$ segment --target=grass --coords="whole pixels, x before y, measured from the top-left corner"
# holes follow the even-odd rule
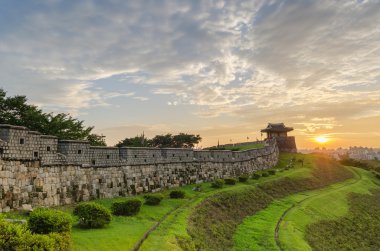
[[[248,189],[230,192],[222,192],[206,199],[194,209],[189,220],[188,230],[194,241],[197,249],[206,250],[230,250],[233,246],[234,242],[232,237],[238,224],[240,224],[245,217],[256,213],[266,207],[276,198],[282,198],[294,193],[302,191],[320,188],[352,177],[351,173],[334,161],[322,156],[310,156],[307,163],[312,167],[309,172],[313,175],[307,178],[301,178],[296,176],[292,178],[286,177],[259,184],[258,187],[252,187]],[[302,165],[297,160],[293,162]],[[306,175],[302,173],[301,177]]]
[[[237,151],[241,151],[255,149],[263,148],[264,146],[264,144],[260,143],[254,143],[256,144],[239,145],[233,146],[229,146],[225,147],[225,150]]]
[[[290,210],[284,219],[280,227],[280,241],[284,248],[284,250],[312,250],[305,240],[304,232],[307,225],[325,219],[334,219],[342,216],[348,214],[348,204],[347,195],[353,192],[364,194],[368,194],[370,189],[378,187],[376,184],[371,181],[373,175],[365,170],[355,169],[356,175],[356,182],[347,183],[340,187],[333,187],[310,198],[299,204]]]
[[[324,220],[311,224],[306,227],[306,238],[314,250],[319,251],[326,250],[327,247],[332,250],[379,250],[380,244],[380,238],[379,234],[380,230],[380,217],[379,213],[380,209],[380,189],[370,191],[374,194],[366,195],[356,193],[352,193],[348,195],[349,212],[347,216],[339,218],[335,220]]]
[[[147,231],[166,214],[177,207],[184,204],[192,197],[195,192],[191,191],[191,186],[181,188],[187,193],[187,199],[170,199],[167,192],[165,192],[165,199],[161,201],[160,205],[156,206],[143,205],[138,215],[130,217],[120,216],[114,216],[109,226],[101,229],[81,229],[74,226],[72,233],[74,245],[74,250],[131,250]],[[96,202],[110,208],[113,202],[124,200],[124,198],[118,198],[114,199],[110,199],[96,200]],[[143,196],[136,196],[137,198],[141,198]]]
[[[187,245],[183,242],[190,237],[186,232],[187,218],[192,207],[207,197],[215,193],[232,189],[238,189],[251,183],[244,184],[238,183],[237,185],[229,187],[226,186],[222,189],[212,189],[210,183],[205,183],[201,185],[202,192],[196,192],[191,190],[195,185],[184,186],[178,189],[186,192],[186,199],[169,199],[169,191],[164,192],[166,198],[157,206],[153,206],[143,205],[138,215],[130,217],[117,216],[113,216],[113,219],[108,227],[101,229],[82,229],[74,227],[72,233],[74,250],[128,250],[132,249],[144,234],[166,214],[172,210],[180,206],[177,210],[168,217],[149,237],[144,243],[140,250],[180,250],[180,245]],[[123,200],[123,198],[117,198],[113,199],[108,199],[96,200],[95,202],[110,208],[113,202]],[[72,211],[72,207],[65,207],[61,209],[70,212]],[[268,177],[268,181],[276,177]],[[141,196],[136,197],[141,198]]]
[[[223,146],[219,147],[215,146],[207,148],[204,149],[206,150],[226,150],[237,151],[241,151],[255,149],[264,148],[264,144],[262,143],[254,143],[250,144],[244,145],[239,145]]]
[[[281,177],[309,177],[312,169],[312,161],[306,161],[303,167],[297,162],[294,167],[287,171],[283,171],[284,166],[286,166],[292,158],[304,158],[303,155],[285,154],[281,154],[279,164],[275,167],[278,171],[275,175],[257,180],[251,179],[247,182],[242,183],[238,182],[235,186],[229,186],[225,185],[222,189],[217,189],[211,188],[210,183],[205,183],[201,185],[201,192],[191,191],[195,185],[190,185],[177,188],[186,192],[186,199],[168,199],[169,190],[164,192],[165,198],[159,206],[153,206],[143,205],[139,214],[131,217],[114,216],[109,226],[102,229],[81,229],[74,226],[72,231],[73,247],[74,250],[128,250],[132,249],[145,233],[165,215],[174,210],[148,238],[142,245],[141,250],[194,250],[194,244],[187,230],[188,222],[189,218],[195,207],[201,203],[207,198],[221,192],[233,191],[239,193],[247,188],[253,187],[264,183],[273,181]],[[123,200],[126,198],[115,198],[98,200],[94,201],[110,208],[113,202]],[[71,214],[75,205],[58,208]],[[21,215],[14,213],[6,215],[10,218],[21,218],[25,219],[26,215]],[[139,199],[143,196],[135,196]]]
[[[149,237],[144,243],[140,250],[195,250],[195,246],[187,230],[188,222],[190,216],[193,212],[194,208],[207,198],[222,192],[230,191],[235,193],[239,193],[245,189],[263,183],[273,181],[281,177],[302,177],[307,176],[311,171],[311,165],[312,161],[311,160],[303,166],[296,164],[295,167],[287,171],[277,172],[276,176],[272,176],[255,180],[250,179],[247,183],[238,183],[233,186],[229,186],[225,185],[223,189],[215,189],[211,188],[209,183],[202,184],[202,192],[198,192],[187,204],[179,208],[164,221]],[[295,154],[281,154],[279,164],[273,169],[278,169],[282,168],[293,158],[303,158],[305,155]]]
[[[278,250],[275,240],[275,229],[277,223],[285,211],[291,208],[286,215],[280,226],[279,236],[281,245],[284,250],[311,250],[310,246],[305,240],[304,232],[307,225],[322,219],[333,219],[348,214],[348,208],[347,195],[352,192],[361,193],[369,193],[370,189],[378,186],[371,181],[374,179],[373,174],[363,170],[353,168],[355,177],[340,183],[334,184],[323,189],[295,194],[279,200],[275,200],[269,207],[252,216],[245,218],[242,224],[238,226],[234,236],[234,240],[235,250]]]

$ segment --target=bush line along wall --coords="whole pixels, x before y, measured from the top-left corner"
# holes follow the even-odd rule
[[[78,141],[58,141],[56,137],[41,135],[37,132],[28,131],[25,127],[18,127],[7,125],[0,125],[0,211],[7,211],[13,209],[41,206],[53,206],[69,204],[75,202],[99,198],[107,198],[130,195],[145,192],[154,192],[166,188],[214,180],[214,179],[235,176],[272,167],[278,162],[278,148],[275,141],[266,141],[264,148],[238,152],[164,148],[125,148],[103,147],[90,147],[88,142]]]

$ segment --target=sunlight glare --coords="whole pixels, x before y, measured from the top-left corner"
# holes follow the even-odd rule
[[[315,138],[315,141],[321,144],[323,144],[329,141],[329,139],[324,136],[319,136]]]

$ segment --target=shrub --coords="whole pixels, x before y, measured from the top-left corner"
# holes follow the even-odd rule
[[[71,238],[69,233],[64,233],[60,234],[56,233],[51,233],[47,235],[37,234],[26,234],[24,237],[24,244],[26,248],[21,250],[52,250],[67,251],[71,250]]]
[[[159,205],[161,201],[162,199],[163,201],[163,196],[160,194],[148,194],[144,196],[145,202],[145,204],[150,205]]]
[[[72,220],[70,215],[61,211],[50,209],[39,208],[30,213],[28,221],[28,226],[32,233],[46,234],[56,232],[54,233],[71,232],[71,226]]]
[[[261,176],[264,177],[268,177],[270,175],[266,172],[263,172]]]
[[[270,175],[275,175],[276,174],[276,170],[269,170],[268,173]]]
[[[216,179],[215,181],[211,183],[211,187],[216,188],[222,188],[225,183],[223,179]]]
[[[375,175],[377,179],[380,179],[380,174],[379,173],[375,173],[377,174]]]
[[[236,179],[232,178],[225,178],[224,180],[226,184],[231,185],[235,185],[236,183]]]
[[[260,178],[261,176],[259,174],[255,173],[251,176],[253,177],[251,178],[256,180]]]
[[[136,215],[140,210],[142,204],[141,200],[137,199],[130,199],[125,201],[119,202],[115,202],[113,203],[111,208],[114,215],[118,215],[131,216]]]
[[[41,234],[33,234],[27,229],[25,225],[15,224],[3,221],[0,218],[0,250],[55,250],[66,251],[70,250],[71,242],[70,235],[68,232],[64,233],[51,233],[47,235]]]
[[[73,214],[79,217],[79,226],[85,228],[100,228],[110,223],[111,219],[111,214],[108,209],[101,205],[94,203],[80,203],[74,210]]]
[[[238,180],[239,178],[239,182],[247,182],[249,178],[247,175],[241,175],[243,176],[239,176]]]
[[[175,191],[171,191],[170,194],[170,198],[176,198],[174,199],[180,198],[184,198],[185,196],[185,192],[180,190],[173,190]]]

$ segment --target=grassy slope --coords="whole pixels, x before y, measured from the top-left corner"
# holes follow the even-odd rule
[[[335,162],[322,156],[307,156],[311,158],[313,169],[311,170],[312,176],[307,178],[300,178],[298,177],[277,179],[272,182],[260,184],[258,188],[252,188],[248,191],[240,191],[234,194],[228,193],[220,193],[212,197],[205,200],[199,205],[195,209],[190,218],[189,223],[188,230],[195,242],[197,248],[204,250],[228,250],[233,247],[234,242],[232,238],[237,226],[246,216],[254,214],[266,207],[276,198],[283,198],[291,194],[303,191],[321,188],[331,184],[345,180],[352,177],[352,173],[340,166]],[[310,160],[304,161],[309,162]]]
[[[238,146],[240,145],[232,146],[225,147],[226,150],[243,151],[246,150],[262,148],[264,147],[264,144],[260,144],[261,143],[257,144],[253,144],[245,145]]]
[[[182,206],[173,212],[149,237],[144,243],[141,250],[180,250],[180,246],[184,247],[187,245],[191,248],[193,245],[187,232],[187,227],[188,219],[194,207],[203,201],[204,199],[217,193],[231,190],[236,191],[249,187],[278,179],[280,177],[308,177],[310,174],[310,168],[311,162],[306,162],[304,168],[297,164],[296,167],[286,171],[279,172],[275,175],[257,180],[250,180],[246,183],[239,183],[234,186],[226,186],[221,189],[215,189],[211,188],[209,183],[202,184],[202,192],[196,192],[192,191],[193,185],[185,186],[178,189],[186,190],[186,199],[182,200],[175,200],[166,198],[169,191],[165,191],[166,197],[159,206],[151,206],[143,205],[141,211],[137,216],[131,217],[118,217],[114,216],[110,225],[103,229],[87,229],[85,230],[73,227],[72,236],[74,244],[74,250],[130,250],[140,239],[143,235],[148,230],[167,213],[179,206]],[[281,168],[285,166],[294,155],[290,154],[282,154],[279,163],[275,168]],[[116,198],[114,199],[108,199],[96,200],[95,202],[102,204],[109,208],[113,202],[123,198]],[[10,213],[5,217],[10,218],[20,218],[25,219],[26,215],[20,215],[16,213]],[[68,206],[59,209],[71,213],[74,206]],[[302,155],[295,155],[299,157]]]
[[[190,238],[186,231],[187,221],[192,208],[202,201],[205,198],[221,191],[238,190],[244,187],[259,183],[276,179],[280,176],[306,175],[309,170],[306,168],[297,168],[282,173],[278,175],[261,179],[258,181],[251,180],[245,184],[239,183],[234,186],[226,186],[222,189],[215,189],[211,188],[209,183],[202,184],[202,192],[196,192],[192,191],[193,185],[185,186],[178,189],[186,191],[186,200],[164,199],[159,206],[150,206],[144,205],[138,215],[133,217],[128,217],[114,216],[112,222],[108,227],[101,229],[81,229],[74,227],[72,236],[74,243],[74,250],[130,250],[142,237],[144,233],[148,230],[167,213],[179,206],[182,206],[169,216],[150,236],[144,243],[141,250],[180,250],[178,238],[182,246],[188,244],[183,242]],[[96,202],[110,208],[112,203],[121,199],[120,197],[115,199],[108,199],[96,200]],[[71,212],[71,207],[62,209]],[[284,158],[289,159],[290,155]],[[170,192],[166,191],[166,195]]]
[[[306,177],[310,175],[311,165],[311,160],[302,167],[299,165],[292,169],[283,172],[279,172],[274,176],[263,178],[259,180],[250,180],[246,183],[239,183],[234,186],[226,186],[222,189],[212,189],[208,183],[203,184],[202,188],[202,192],[196,194],[189,203],[177,210],[166,219],[149,237],[142,246],[141,250],[182,250],[181,247],[187,250],[194,250],[195,248],[190,236],[187,231],[188,220],[194,208],[206,198],[221,192],[231,191],[236,192],[240,192],[248,187],[250,187],[275,180],[281,177]],[[286,154],[282,154],[281,160],[275,168],[281,168],[287,164],[292,157],[301,155]]]
[[[338,217],[344,215],[348,212],[347,199],[347,194],[351,192],[362,193],[368,193],[368,190],[377,186],[371,180],[372,174],[366,171],[355,168],[355,178],[339,183],[320,190],[305,192],[289,196],[283,199],[274,201],[269,207],[253,216],[247,217],[244,221],[238,228],[234,236],[235,250],[278,250],[275,240],[274,235],[277,222],[286,210],[296,204],[294,208],[289,211],[280,226],[280,241],[284,250],[311,250],[304,238],[304,232],[306,225],[323,219],[329,219]]]
[[[380,213],[380,189],[372,189],[370,194],[350,193],[348,197],[349,212],[346,216],[331,220],[323,220],[306,226],[305,237],[314,251],[325,251],[327,246],[331,250],[369,250],[378,251],[380,247]]]
[[[348,213],[348,203],[347,198],[348,194],[353,192],[356,193],[369,194],[369,190],[375,188],[379,187],[371,181],[372,174],[364,170],[359,169],[355,169],[356,175],[356,181],[342,185],[341,187],[334,187],[316,195],[299,204],[290,210],[284,219],[280,226],[280,241],[285,250],[312,250],[304,239],[304,233],[306,225],[325,219],[333,219],[344,215]]]

